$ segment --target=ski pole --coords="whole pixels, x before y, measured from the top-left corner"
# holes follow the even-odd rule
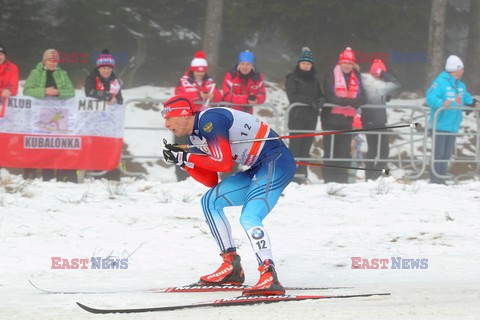
[[[367,171],[371,171],[380,172],[385,175],[388,176],[390,171],[390,169],[377,169],[371,168],[353,167],[347,166],[329,165],[321,163],[314,163],[298,161],[295,163],[299,165],[310,166],[318,166],[335,168],[348,169],[360,170]]]
[[[314,136],[331,135],[349,133],[361,132],[370,131],[382,130],[400,128],[407,128],[405,127],[415,128],[420,124],[418,123],[411,123],[411,124],[391,126],[379,127],[376,128],[360,129],[341,130],[335,131],[325,131],[318,133],[311,133],[292,135],[286,136],[272,137],[275,138],[280,139],[301,138]],[[265,139],[269,139],[271,138],[267,138]],[[253,142],[253,139],[252,141],[249,142]]]
[[[338,131],[327,131],[316,133],[312,133],[293,135],[288,135],[273,137],[256,139],[240,140],[236,140],[229,142],[232,144],[238,144],[256,142],[275,140],[288,139],[301,138],[314,136],[331,135],[349,133],[371,131],[382,130],[400,128],[407,128],[405,127],[416,128],[420,123],[411,123],[411,124],[391,126],[363,129],[340,130]],[[207,147],[207,144],[202,144],[198,145],[179,145],[179,147],[185,150],[192,148],[203,147]]]

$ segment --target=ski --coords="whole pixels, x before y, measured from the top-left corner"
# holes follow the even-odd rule
[[[246,285],[202,285],[194,283],[189,285],[172,287],[141,289],[101,291],[71,291],[49,290],[41,288],[33,283],[31,280],[28,280],[31,285],[41,292],[47,294],[101,294],[124,293],[164,293],[197,292],[211,292],[234,291],[243,291],[251,286]],[[350,287],[286,287],[285,289],[291,291],[321,290],[341,289],[352,288]]]
[[[196,303],[183,305],[179,305],[159,307],[136,308],[126,309],[109,309],[93,308],[77,302],[77,305],[88,312],[99,314],[120,313],[138,313],[149,312],[172,311],[184,309],[190,309],[208,307],[222,307],[231,306],[252,305],[256,304],[295,301],[311,300],[326,299],[353,298],[361,297],[382,296],[390,295],[390,293],[370,293],[368,294],[340,295],[332,295],[328,296],[322,295],[285,295],[263,296],[255,295],[257,296],[241,296]]]

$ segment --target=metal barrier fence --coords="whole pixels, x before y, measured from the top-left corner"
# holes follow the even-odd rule
[[[370,131],[360,133],[364,135],[376,135],[380,138],[387,137],[394,142],[390,142],[390,155],[388,159],[380,159],[380,143],[377,147],[377,156],[374,160],[355,157],[349,158],[317,157],[295,158],[300,161],[321,161],[325,160],[332,161],[350,162],[355,161],[359,162],[388,163],[404,171],[404,178],[413,179],[421,177],[426,171],[428,166],[432,167],[435,162],[444,162],[448,160],[436,160],[429,155],[434,154],[435,133],[430,140],[428,126],[429,108],[421,106],[401,105],[363,105],[360,109],[390,109],[394,111],[403,113],[401,121],[391,122],[387,124],[393,126],[401,124],[418,122],[421,126],[417,129],[409,128],[392,131]],[[243,105],[226,102],[210,103],[210,107],[228,107],[233,105],[244,106],[252,106],[255,114],[280,134],[289,135],[297,133],[317,133],[321,130],[289,130],[289,114],[293,107],[308,106],[300,103],[293,103],[288,106],[282,119],[280,119],[282,112],[281,108],[271,104],[251,105]],[[440,178],[450,178],[459,179],[466,176],[472,177],[480,173],[480,134],[479,130],[480,124],[480,109],[475,109],[477,129],[475,133],[457,133],[452,135],[461,136],[475,136],[475,157],[461,157],[456,153],[449,163],[475,163],[475,169],[465,174],[457,176],[441,176],[432,169],[432,173]],[[130,126],[125,127],[126,132],[135,130],[152,131],[157,132],[173,141],[173,134],[163,126],[163,120],[162,125],[158,127]],[[132,159],[151,159],[164,161],[161,151],[157,154],[124,154],[121,160]],[[155,99],[130,99],[125,102],[125,107],[132,103],[150,103],[161,104],[165,100]],[[446,107],[438,109],[433,118],[437,119],[439,112],[446,109],[472,110],[472,108],[464,107]],[[127,171],[125,167],[119,166],[123,173],[132,176],[142,176],[143,173]],[[273,116],[264,116],[260,111],[265,108],[272,112]],[[333,150],[335,135],[332,135],[331,154]],[[89,173],[87,175],[101,175],[105,172]],[[434,125],[431,132],[436,132],[436,126]],[[327,107],[333,105],[325,103]],[[354,135],[359,133],[348,133]],[[433,140],[431,144],[428,143]]]
[[[396,138],[394,142],[390,144],[390,155],[388,159],[383,159],[379,158],[381,144],[377,143],[377,157],[374,159],[366,159],[357,157],[347,158],[322,157],[296,158],[296,160],[303,161],[336,161],[349,163],[353,161],[365,163],[370,162],[377,163],[381,162],[393,164],[399,169],[405,170],[403,177],[409,179],[415,179],[421,177],[425,172],[429,163],[433,168],[433,163],[438,162],[463,163],[475,163],[475,170],[468,173],[457,176],[439,176],[438,173],[433,172],[437,177],[444,178],[453,178],[457,180],[465,176],[472,177],[479,174],[480,168],[480,162],[479,115],[480,109],[474,109],[477,115],[476,119],[477,125],[477,129],[475,134],[467,132],[452,134],[458,136],[469,136],[474,135],[476,139],[475,157],[461,159],[455,154],[451,160],[435,160],[430,156],[435,153],[434,145],[434,141],[429,145],[429,118],[430,110],[428,107],[403,105],[362,105],[360,109],[392,109],[398,112],[403,112],[404,116],[401,121],[389,122],[387,126],[393,126],[408,123],[420,123],[420,127],[416,129],[411,128],[407,129],[391,131],[374,131],[362,132],[361,135],[377,135],[379,138],[383,136],[391,136]],[[291,130],[288,123],[290,110],[295,107],[306,107],[307,105],[299,103],[292,103],[287,109],[284,124],[284,132],[288,135],[298,133],[320,133],[320,130]],[[472,108],[466,107],[448,107],[451,108],[472,111]],[[331,151],[327,154],[333,154],[333,150],[335,135],[332,135]],[[448,108],[438,109],[435,115],[435,120],[439,112]],[[436,133],[436,125],[431,129]],[[333,104],[323,105],[330,108]],[[351,135],[356,135],[360,133],[347,133]],[[432,138],[435,139],[435,133]],[[320,135],[319,139],[323,139]],[[401,139],[405,137],[408,139]]]

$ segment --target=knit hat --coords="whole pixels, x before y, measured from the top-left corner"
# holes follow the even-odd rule
[[[6,54],[6,50],[4,46],[1,44],[0,45],[0,53]]]
[[[387,70],[385,65],[382,60],[377,58],[376,60],[375,58],[370,69],[370,74],[371,74],[376,77],[379,77],[381,72],[386,72]]]
[[[191,71],[206,72],[208,64],[206,58],[206,56],[204,52],[200,50],[195,53],[194,58],[191,63],[190,69]]]
[[[103,66],[107,66],[113,68],[114,68],[115,64],[115,61],[110,53],[108,49],[103,49],[102,52],[96,61],[96,68],[99,68]]]
[[[464,69],[464,65],[462,61],[458,56],[454,55],[451,55],[447,58],[445,68],[447,72],[452,72]]]
[[[305,61],[309,62],[313,64],[314,62],[313,56],[312,53],[308,47],[303,47],[299,57],[298,60],[298,62]]]
[[[164,109],[160,112],[164,118],[176,117],[185,116],[190,116],[194,115],[197,111],[197,109],[195,105],[190,98],[181,95],[177,95],[167,100],[164,104]]]
[[[253,65],[254,63],[254,54],[248,50],[246,50],[239,53],[238,62],[239,63],[243,62],[247,62]]]
[[[353,51],[350,47],[348,47],[340,54],[339,59],[339,64],[343,63],[347,63],[354,64],[355,60],[355,55]]]
[[[44,52],[42,62],[44,62],[47,60],[52,60],[58,62],[60,57],[60,55],[58,51],[54,49],[48,49]]]

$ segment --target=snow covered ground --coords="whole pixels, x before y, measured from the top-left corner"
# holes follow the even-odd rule
[[[477,319],[480,312],[480,275],[478,268],[480,261],[480,182],[467,182],[453,186],[430,185],[422,181],[406,184],[389,177],[373,182],[346,185],[328,184],[299,185],[291,183],[265,222],[274,246],[274,254],[280,279],[285,286],[347,286],[353,288],[307,292],[313,294],[348,294],[374,292],[392,292],[391,296],[349,299],[290,302],[244,307],[209,308],[171,312],[128,315],[92,315],[76,306],[75,301],[98,307],[133,307],[164,306],[234,296],[233,292],[164,294],[139,293],[57,295],[42,294],[28,283],[28,278],[42,288],[56,290],[98,290],[137,289],[181,285],[195,282],[200,275],[213,271],[221,263],[217,247],[205,224],[199,201],[206,188],[191,180],[168,183],[155,180],[136,180],[124,178],[120,184],[98,180],[79,184],[34,181],[26,182],[2,169],[0,185],[0,319],[250,319],[260,317],[270,319]],[[52,269],[52,257],[88,259],[92,257],[128,258],[128,268],[110,270]],[[376,258],[428,259],[428,268],[399,270],[387,269],[352,269],[351,257]],[[240,207],[225,210],[230,218],[249,284],[256,282],[258,274],[250,245],[238,222]]]

